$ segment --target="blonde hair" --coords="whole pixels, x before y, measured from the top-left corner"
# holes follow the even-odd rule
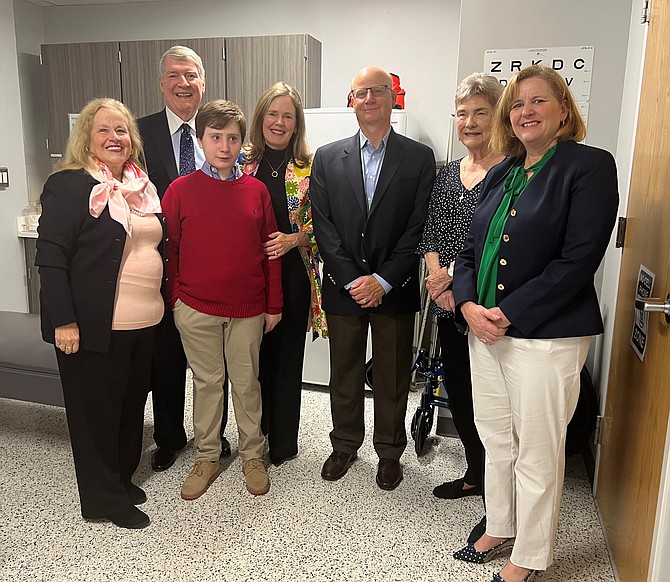
[[[257,103],[254,112],[249,133],[249,142],[244,149],[244,161],[247,163],[261,160],[265,147],[265,140],[263,134],[263,120],[273,100],[278,97],[287,96],[291,99],[296,112],[296,124],[295,131],[290,140],[289,145],[294,163],[297,167],[302,168],[309,164],[310,154],[306,139],[304,111],[300,94],[295,88],[285,82],[278,82],[271,86],[262,94]]]
[[[110,109],[119,113],[124,117],[127,126],[131,144],[130,161],[145,170],[144,164],[139,161],[143,158],[143,150],[142,141],[136,121],[129,109],[120,101],[110,98],[97,98],[88,102],[81,111],[68,140],[63,158],[55,167],[55,171],[70,170],[85,170],[90,173],[97,171],[98,167],[93,158],[92,153],[88,150],[95,116],[102,109]]]
[[[553,95],[566,109],[567,117],[556,133],[556,138],[561,142],[573,140],[582,141],[586,135],[586,126],[573,96],[563,77],[554,70],[548,67],[540,65],[532,65],[521,70],[512,77],[503,92],[495,112],[491,143],[492,148],[507,156],[518,156],[524,154],[525,148],[513,131],[509,117],[512,106],[518,97],[519,83],[530,78],[538,77],[542,79],[548,84]]]

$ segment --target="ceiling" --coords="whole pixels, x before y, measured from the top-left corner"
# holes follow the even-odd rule
[[[172,1],[173,0],[26,0],[35,5],[46,7],[61,6],[101,5],[121,4],[128,3],[164,2]]]

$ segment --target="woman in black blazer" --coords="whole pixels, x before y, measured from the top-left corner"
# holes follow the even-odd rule
[[[43,339],[55,346],[63,390],[83,518],[106,518],[122,528],[141,528],[149,525],[149,517],[134,506],[147,500],[145,492],[130,481],[140,460],[145,400],[148,389],[154,328],[164,314],[160,290],[164,267],[159,249],[164,237],[158,195],[139,162],[142,146],[136,123],[128,109],[116,100],[103,98],[91,101],[84,107],[73,129],[61,164],[44,185],[36,260],[41,278],[41,317]]]
[[[577,403],[580,387],[579,376],[593,337],[604,330],[593,280],[607,246],[614,225],[618,204],[617,176],[613,157],[606,151],[576,143],[585,137],[586,129],[577,106],[563,78],[551,69],[535,65],[522,70],[509,81],[497,108],[491,145],[510,158],[491,170],[485,180],[466,244],[456,263],[453,286],[458,318],[468,324],[476,424],[486,451],[485,488],[487,503],[487,530],[480,539],[453,554],[458,559],[482,564],[512,546],[511,558],[492,581],[518,582],[532,579],[536,570],[544,570],[551,564],[563,482],[566,429]]]

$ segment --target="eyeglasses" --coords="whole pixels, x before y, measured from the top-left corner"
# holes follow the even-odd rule
[[[378,85],[376,86],[356,89],[351,91],[351,94],[356,100],[361,101],[365,100],[369,90],[375,98],[379,98],[385,95],[386,91],[391,89],[386,85]]]

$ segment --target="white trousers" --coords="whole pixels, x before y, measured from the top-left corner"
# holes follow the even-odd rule
[[[490,536],[516,539],[511,557],[512,563],[520,567],[544,571],[553,561],[553,552],[564,478],[566,430],[577,404],[580,390],[580,374],[593,337],[566,338],[542,340],[505,337],[492,345],[481,344],[471,332],[469,336],[475,422],[486,452],[485,471],[485,488],[487,512],[487,532]]]

